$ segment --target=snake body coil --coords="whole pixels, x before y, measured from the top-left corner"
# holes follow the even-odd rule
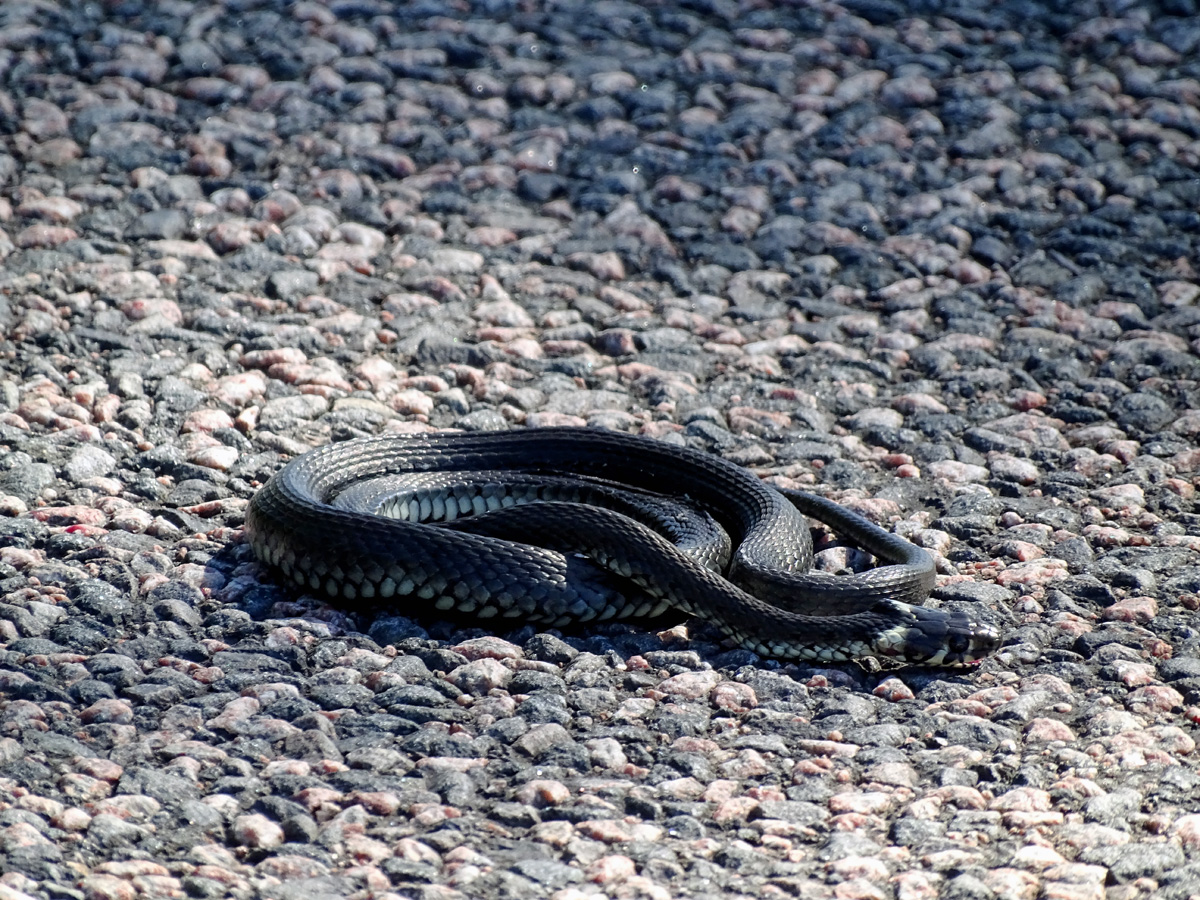
[[[780,493],[743,468],[713,456],[649,439],[595,429],[555,428],[466,434],[392,435],[327,445],[291,461],[259,490],[248,507],[244,528],[256,556],[302,587],[343,606],[509,619],[554,625],[620,618],[652,618],[670,610],[710,620],[740,645],[766,656],[831,661],[878,655],[924,665],[964,665],[989,653],[998,643],[996,631],[963,613],[920,608],[934,582],[930,555],[838,505],[807,493]],[[802,509],[893,564],[848,577],[809,573],[813,546]]]

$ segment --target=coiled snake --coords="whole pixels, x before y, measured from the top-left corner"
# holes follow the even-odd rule
[[[647,619],[672,611],[709,620],[740,645],[764,656],[834,662],[874,655],[922,665],[965,665],[986,656],[998,643],[997,631],[963,612],[921,608],[935,578],[930,555],[839,505],[818,496],[773,490],[752,473],[718,457],[642,437],[589,428],[549,428],[460,434],[390,435],[331,444],[290,461],[257,492],[246,511],[245,530],[256,556],[302,587],[345,607],[513,620],[553,625],[624,618]],[[800,510],[843,532],[866,549],[893,563],[853,575],[811,574],[812,536]]]

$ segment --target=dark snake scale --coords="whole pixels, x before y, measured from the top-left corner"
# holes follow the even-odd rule
[[[837,504],[811,494],[777,491],[746,470],[714,456],[642,437],[588,428],[550,428],[504,432],[383,436],[327,445],[292,460],[257,492],[246,511],[245,530],[255,554],[300,587],[349,609],[529,622],[555,627],[582,622],[687,615],[709,620],[738,644],[763,656],[831,662],[874,656],[920,665],[962,666],[983,658],[999,644],[995,629],[965,613],[920,607],[935,582],[929,554]],[[890,564],[853,575],[811,574],[812,538],[802,512],[815,517]]]

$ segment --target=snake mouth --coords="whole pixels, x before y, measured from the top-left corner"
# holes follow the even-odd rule
[[[905,607],[904,613],[905,622],[888,630],[880,639],[880,655],[900,658],[908,665],[946,667],[964,667],[977,664],[997,649],[1000,641],[999,631],[994,626],[960,610],[947,611],[920,607]],[[903,604],[888,604],[894,608]]]

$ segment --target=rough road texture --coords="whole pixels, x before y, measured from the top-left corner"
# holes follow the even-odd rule
[[[1194,496],[1200,437],[1200,17],[1195,0],[737,2],[733,0],[505,2],[8,2],[0,18],[0,899],[42,898],[671,897],[1182,899],[1200,894],[1200,630],[1200,522]],[[312,445],[379,431],[560,425],[616,428],[687,443],[851,504],[940,555],[939,603],[976,604],[1008,629],[1002,652],[969,674],[782,666],[722,646],[702,627],[659,634],[617,627],[576,636],[474,631],[398,616],[367,623],[282,590],[252,561],[238,529],[248,496],[289,457]],[[823,556],[833,570],[862,561],[834,545]]]

